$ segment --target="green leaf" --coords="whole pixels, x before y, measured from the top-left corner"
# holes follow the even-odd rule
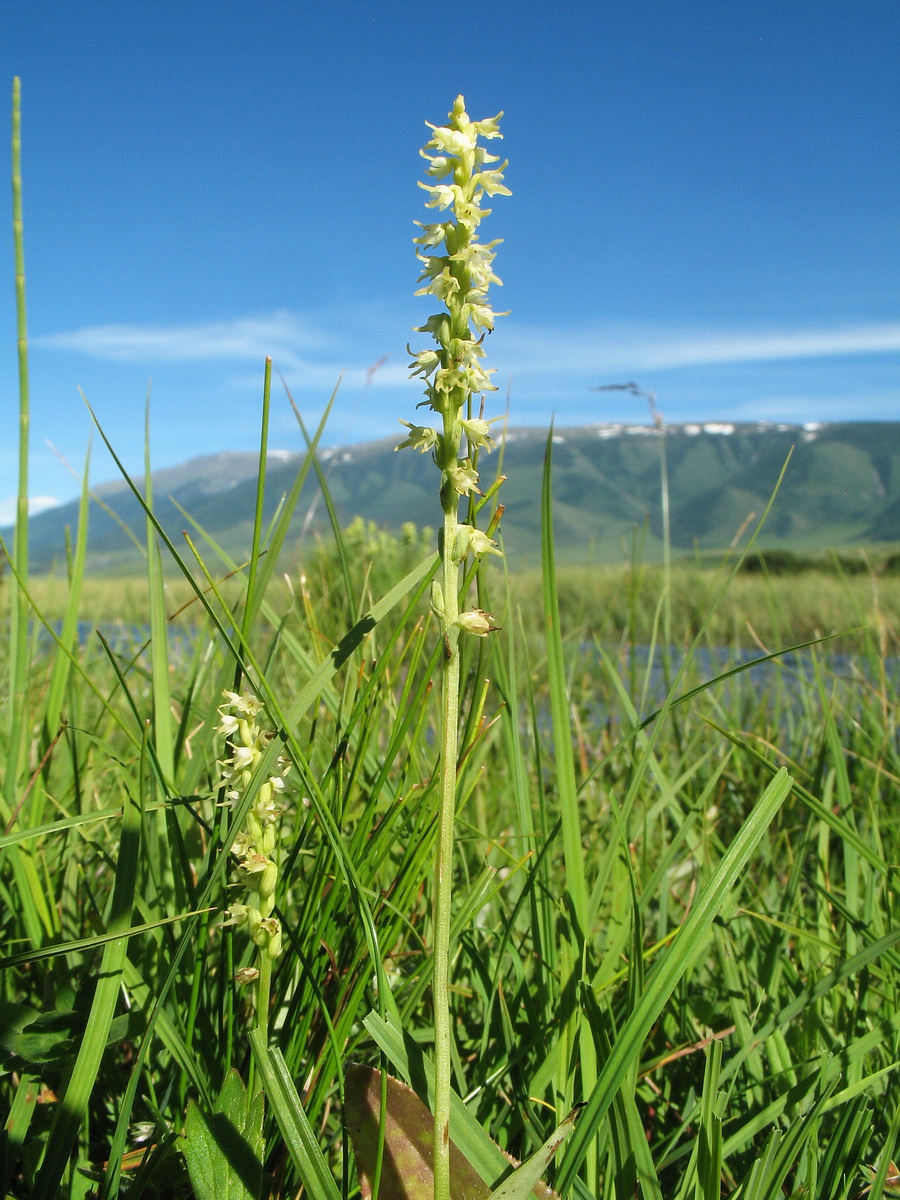
[[[80,1129],[85,1119],[105,1048],[113,1027],[126,954],[126,940],[120,936],[105,944],[98,974],[98,979],[75,1061],[65,1089],[64,1099],[58,1107],[53,1120],[44,1158],[32,1193],[34,1200],[53,1200],[60,1195],[59,1186]],[[118,868],[116,873],[107,932],[114,935],[120,934],[130,926],[140,856],[141,834],[141,810],[131,801],[125,806],[117,860]],[[141,760],[141,793],[146,791],[146,753]]]
[[[34,1066],[57,1064],[71,1057],[77,1048],[84,1031],[85,1019],[83,1014],[72,1011],[56,1010],[41,1014],[19,1033],[15,1041],[15,1050],[20,1059]]]
[[[41,1015],[38,1011],[30,1006],[6,1001],[0,1001],[0,1063],[8,1067],[17,1055],[17,1042],[24,1029],[32,1025]]]
[[[350,1063],[345,1077],[345,1105],[347,1129],[353,1146],[364,1200],[371,1200],[381,1143],[383,1147],[378,1200],[431,1200],[434,1194],[432,1159],[433,1117],[414,1090],[390,1075],[386,1076],[386,1103],[383,1126],[381,1122],[382,1074],[376,1068]],[[549,1140],[493,1192],[456,1145],[451,1143],[450,1154],[451,1191],[455,1200],[523,1200],[532,1194],[542,1200],[554,1200],[556,1194],[539,1180],[557,1149],[571,1129],[575,1114],[571,1114]]]
[[[555,568],[552,504],[552,463],[553,429],[552,424],[546,441],[542,495],[542,574],[550,706],[555,750],[555,777],[561,817],[567,891],[577,926],[571,938],[574,958],[580,957],[588,928],[588,898],[584,867],[585,857],[580,823],[569,700],[566,678],[559,607],[559,592]]]
[[[13,1069],[59,1066],[73,1058],[83,1039],[86,1022],[85,1012],[66,1009],[56,1009],[42,1014],[18,1005],[2,1005],[0,1009],[0,1046],[8,1047],[5,1055],[8,1065]],[[136,1036],[143,1028],[143,1018],[137,1013],[121,1014],[111,1021],[106,1037],[107,1046]],[[16,1027],[3,1028],[2,1022],[18,1009],[22,1010],[15,1016]]]
[[[722,1145],[722,1118],[718,1110],[720,1104],[719,1089],[719,1080],[722,1058],[722,1042],[715,1039],[708,1048],[701,1104],[700,1126],[698,1132],[698,1157],[695,1195],[698,1200],[718,1200],[721,1194]]]
[[[273,1112],[289,1152],[309,1196],[315,1200],[342,1200],[339,1190],[298,1095],[283,1056],[277,1047],[267,1047],[262,1031],[256,1028],[249,1036],[253,1056]]]
[[[524,1200],[532,1194],[540,1196],[556,1196],[554,1192],[541,1182],[540,1178],[552,1161],[557,1151],[572,1131],[580,1108],[573,1109],[540,1148],[523,1163],[497,1188],[491,1194],[491,1200]]]
[[[228,1073],[222,1090],[209,1114],[192,1101],[188,1105],[182,1151],[197,1200],[258,1200],[265,1194],[262,1162],[265,1148],[262,1134],[263,1092],[251,1097],[237,1071],[233,1068]]]
[[[7,1196],[14,1167],[18,1160],[28,1137],[29,1128],[39,1100],[41,1091],[39,1075],[22,1072],[2,1129],[0,1133],[0,1194]]]

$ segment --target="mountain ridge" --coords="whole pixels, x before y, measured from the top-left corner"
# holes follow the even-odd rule
[[[662,538],[660,452],[664,445],[669,485],[669,516],[673,548],[723,549],[762,514],[788,458],[784,479],[761,536],[761,544],[809,551],[850,545],[900,542],[900,422],[808,422],[804,424],[716,421],[666,425],[616,425],[604,423],[548,429],[512,426],[499,437],[496,452],[479,463],[485,485],[493,479],[499,464],[507,479],[499,496],[506,508],[501,528],[508,549],[527,561],[536,561],[540,542],[540,496],[544,451],[550,436],[553,461],[554,525],[558,548],[565,559],[620,560],[622,543],[636,526],[646,525],[650,556]],[[338,517],[346,523],[358,515],[394,531],[405,522],[436,526],[441,522],[434,469],[428,457],[407,450],[393,453],[401,436],[319,450],[319,458]],[[199,456],[152,474],[156,514],[169,534],[179,540],[185,522],[181,508],[233,553],[246,553],[255,502],[258,456],[252,452],[227,451]],[[35,569],[44,569],[63,554],[66,526],[75,527],[78,505],[73,501],[30,517],[30,542]],[[91,501],[88,548],[95,565],[112,569],[138,560],[127,536],[96,500]],[[266,458],[266,518],[294,480],[304,453],[273,449]],[[113,479],[92,490],[140,538],[144,514],[125,481]],[[313,478],[305,483],[291,536],[294,542],[316,535],[324,523],[324,506],[317,502]]]

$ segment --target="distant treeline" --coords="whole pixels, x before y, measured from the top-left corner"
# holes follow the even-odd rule
[[[784,549],[775,548],[748,554],[741,564],[741,571],[750,574],[788,575],[804,572],[815,571],[831,573],[837,575],[887,574],[900,574],[900,552],[856,554],[839,553],[807,555]]]

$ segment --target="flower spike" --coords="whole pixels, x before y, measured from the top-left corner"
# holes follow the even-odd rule
[[[452,1037],[449,1006],[452,851],[457,779],[461,635],[487,637],[497,629],[489,612],[461,607],[460,567],[467,557],[502,553],[488,535],[469,524],[459,525],[460,499],[480,493],[476,454],[493,449],[489,423],[473,404],[474,397],[497,389],[483,365],[485,335],[493,330],[495,315],[487,301],[490,285],[502,283],[492,268],[498,241],[480,242],[478,227],[491,210],[481,207],[484,197],[510,195],[502,176],[507,164],[478,145],[479,140],[500,137],[499,117],[473,122],[466,112],[463,97],[457,96],[445,126],[430,125],[432,136],[420,153],[427,163],[427,181],[418,181],[426,196],[425,206],[442,214],[438,219],[419,226],[421,233],[413,240],[421,267],[417,295],[433,295],[443,307],[416,330],[434,337],[434,347],[418,352],[409,349],[411,376],[421,376],[426,398],[420,403],[441,417],[439,428],[402,422],[410,434],[396,447],[430,451],[441,476],[440,499],[444,517],[441,545],[442,573],[432,584],[431,610],[441,629],[443,652],[440,793],[436,844],[432,976],[435,1057],[433,1169],[435,1200],[451,1200],[449,1157]]]

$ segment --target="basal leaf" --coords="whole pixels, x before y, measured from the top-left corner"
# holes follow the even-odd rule
[[[264,1195],[262,1161],[264,1146],[261,1129],[262,1107],[262,1093],[250,1097],[237,1071],[232,1069],[227,1076],[222,1090],[214,1105],[212,1113],[205,1112],[192,1101],[188,1105],[182,1151],[197,1200],[259,1200]]]
[[[540,1148],[523,1163],[491,1193],[491,1200],[525,1200],[532,1194],[540,1196],[555,1196],[555,1194],[541,1182],[541,1177],[552,1161],[559,1148],[573,1130],[578,1108],[572,1110]]]

